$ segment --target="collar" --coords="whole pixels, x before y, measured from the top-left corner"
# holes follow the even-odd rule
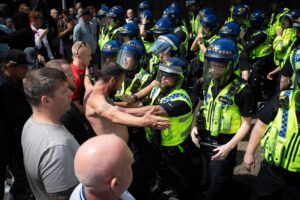
[[[86,200],[84,192],[84,188],[82,184],[80,190],[80,200]]]

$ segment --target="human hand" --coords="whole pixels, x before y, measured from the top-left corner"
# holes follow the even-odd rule
[[[253,168],[254,170],[255,166],[255,159],[253,154],[251,153],[247,153],[247,150],[244,156],[243,163],[243,164],[245,168],[248,172],[251,172],[251,168]]]
[[[154,115],[155,111],[156,113],[156,108],[154,107],[146,113],[145,114],[142,118],[144,119],[143,121],[145,122],[145,126],[149,126],[154,128],[155,129],[163,130],[170,127],[170,124],[168,119],[163,117]]]
[[[200,140],[201,140],[198,134],[198,131],[196,126],[192,128],[191,133],[191,137],[194,144],[199,148],[200,148]]]
[[[228,144],[223,144],[225,145],[222,145],[212,150],[215,152],[217,152],[213,157],[212,155],[211,160],[222,160],[226,159],[226,158],[230,152],[231,150],[231,149]]]
[[[129,95],[126,94],[122,95],[121,99],[123,100],[121,101],[128,102],[126,103],[131,104],[135,102],[135,99],[133,95]]]
[[[283,32],[283,29],[281,27],[280,29],[276,31],[276,35],[278,36],[282,36]]]
[[[145,25],[147,22],[147,16],[146,16],[142,14],[141,17],[141,24]]]
[[[271,71],[271,72],[267,74],[267,79],[269,80],[273,80],[274,76],[278,73],[274,71]]]

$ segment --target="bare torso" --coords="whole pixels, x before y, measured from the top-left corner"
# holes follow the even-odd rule
[[[95,100],[97,103],[97,107],[98,107],[104,110],[109,109],[117,109],[116,107],[108,103],[104,95],[102,94],[96,93],[93,91],[91,91],[86,94],[85,101],[86,116],[96,134],[96,135],[109,134],[115,134],[120,137],[126,142],[128,142],[128,130],[126,126],[112,122],[112,121],[104,117],[97,113],[96,112],[94,108]]]

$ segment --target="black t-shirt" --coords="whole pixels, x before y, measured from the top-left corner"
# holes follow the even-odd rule
[[[257,112],[257,116],[259,120],[260,119],[264,124],[268,124],[274,120],[277,114],[280,107],[279,100],[279,95],[280,95],[279,93],[275,95]],[[296,110],[297,121],[298,120],[299,122],[300,116],[300,112]]]
[[[178,100],[177,101],[173,101],[162,104],[158,104],[163,108],[164,108],[167,113],[169,117],[176,117],[187,114],[187,113],[191,111],[191,109],[189,105],[186,102]],[[144,105],[149,105],[151,100],[150,98],[145,98],[140,102]],[[161,96],[163,95],[158,95]]]
[[[241,115],[243,117],[251,117],[254,113],[253,114],[254,108],[254,104],[253,95],[251,89],[251,87],[247,84],[240,92],[235,95],[235,103],[238,107]],[[233,81],[236,77],[237,76],[233,76],[229,79],[228,83],[221,87],[218,93],[213,94],[214,98],[215,98],[222,89],[227,85]],[[200,98],[203,102],[203,93],[201,97],[200,95]],[[214,91],[213,89],[212,91]]]
[[[251,61],[247,52],[243,51],[242,51],[240,55],[238,64],[237,65],[237,70],[238,68],[242,71],[250,70],[251,68]]]
[[[276,116],[277,112],[278,112],[279,104],[279,93],[278,93],[272,97],[268,102],[266,102],[264,106],[260,108],[257,112],[257,118],[261,120],[264,124],[268,124],[273,121]]]

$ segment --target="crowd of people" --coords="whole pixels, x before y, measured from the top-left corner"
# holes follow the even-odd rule
[[[43,5],[35,6],[24,4],[19,5],[18,12],[11,16],[6,13],[8,6],[0,5],[0,59],[1,63],[0,80],[0,198],[4,198],[4,188],[7,178],[12,178],[12,184],[7,195],[9,200],[19,199],[124,200],[152,200],[235,199],[232,177],[236,163],[238,143],[251,133],[244,157],[244,167],[250,172],[254,167],[256,150],[261,143],[263,160],[255,184],[247,196],[252,200],[267,199],[298,199],[300,190],[300,135],[299,131],[300,109],[300,8],[288,8],[284,0],[270,0],[269,10],[253,9],[244,0],[230,0],[230,9],[226,19],[221,19],[215,8],[206,6],[203,0],[186,0],[184,5],[174,1],[165,8],[156,20],[149,0],[139,2],[137,11],[117,5],[110,7],[101,3],[99,11],[91,5],[84,7],[79,1],[74,8],[59,10],[55,8],[48,10]],[[251,123],[255,119],[253,129]]]

